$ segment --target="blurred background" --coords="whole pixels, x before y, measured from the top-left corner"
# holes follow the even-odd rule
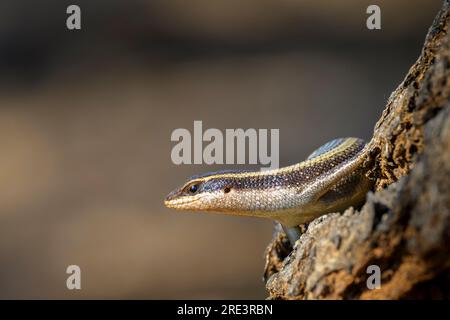
[[[369,139],[387,99],[417,58],[428,29],[442,1],[403,0],[387,1],[346,0],[342,1],[304,0],[190,0],[98,0],[94,1],[4,0],[0,4],[0,298],[264,298],[266,294],[262,280],[263,252],[272,235],[273,222],[264,220],[172,211],[163,207],[163,197],[190,175],[207,171],[245,166],[174,165],[171,161],[171,132],[177,128],[193,129],[193,120],[203,120],[203,128],[280,128],[280,166],[301,161],[316,147],[335,137],[356,136]],[[82,31],[69,31],[66,27],[66,7],[71,4],[80,5],[82,12]],[[82,290],[69,291],[66,287],[66,267],[72,264],[80,265],[82,275]],[[381,6],[382,30],[371,31],[366,28],[366,9],[371,3]]]

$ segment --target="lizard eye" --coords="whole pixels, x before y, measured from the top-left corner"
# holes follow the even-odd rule
[[[188,186],[187,190],[190,194],[194,194],[198,191],[199,187],[199,184],[193,184],[189,186]]]

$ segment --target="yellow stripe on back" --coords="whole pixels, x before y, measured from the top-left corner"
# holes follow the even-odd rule
[[[263,171],[254,171],[235,173],[212,174],[203,178],[199,178],[198,181],[207,181],[211,179],[224,178],[238,178],[259,177],[269,175],[276,175],[281,174],[292,171],[298,170],[306,167],[315,165],[321,162],[326,161],[335,156],[343,152],[357,142],[360,139],[354,138],[346,138],[342,143],[335,147],[309,160],[306,160],[302,162],[282,168]],[[196,181],[197,179],[192,180]]]

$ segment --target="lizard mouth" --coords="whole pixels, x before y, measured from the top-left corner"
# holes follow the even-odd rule
[[[189,209],[191,210],[200,209],[199,202],[204,196],[203,195],[187,196],[180,195],[180,193],[175,191],[175,192],[170,193],[166,198],[164,202],[164,205],[169,208],[176,209],[184,210]]]

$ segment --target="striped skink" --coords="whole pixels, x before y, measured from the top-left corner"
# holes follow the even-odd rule
[[[367,155],[367,149],[363,140],[356,138],[341,138],[330,141],[313,152],[305,161],[289,166],[277,169],[265,171],[225,171],[208,173],[191,177],[183,186],[171,192],[165,199],[165,205],[170,208],[181,210],[221,212],[226,214],[270,218],[280,222],[292,245],[300,236],[299,224],[307,223],[320,216],[327,213],[342,211],[351,206],[358,206],[364,202],[366,193],[372,188],[374,182],[366,176],[367,170],[363,165]]]

